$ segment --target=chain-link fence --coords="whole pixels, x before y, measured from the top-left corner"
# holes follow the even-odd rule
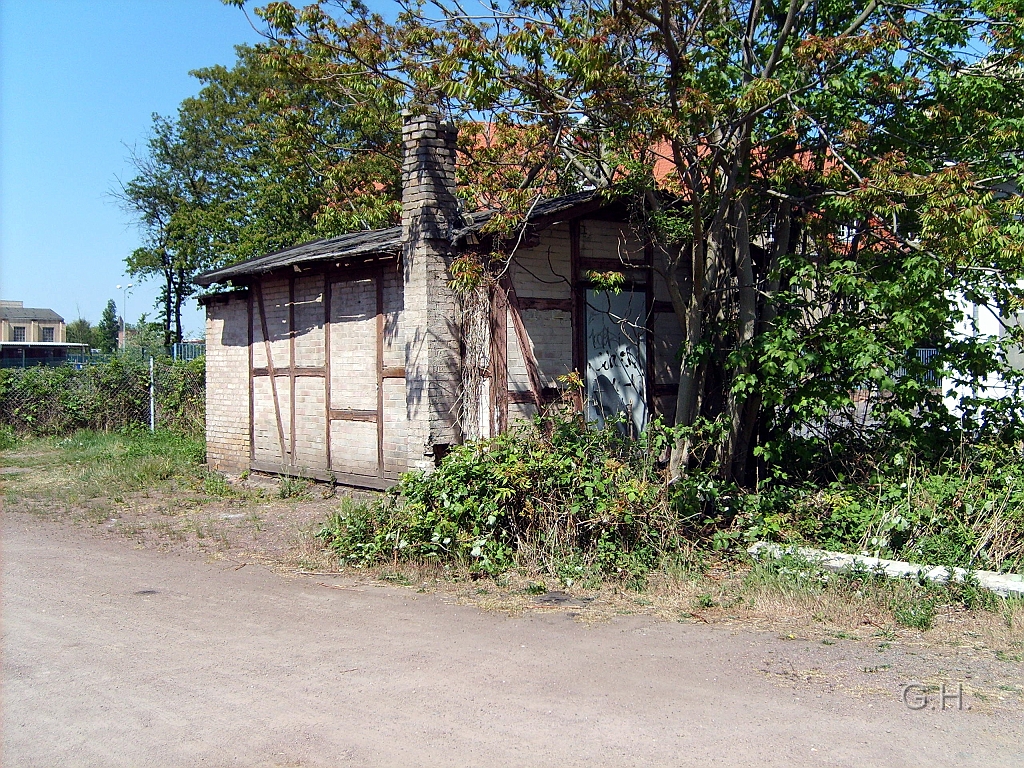
[[[130,357],[143,360],[153,357],[158,360],[165,357],[177,362],[186,362],[205,357],[205,341],[187,341],[165,346],[154,346],[142,347],[132,346],[127,349],[111,353],[102,353],[96,350],[91,350],[82,345],[71,345],[66,352],[66,357],[58,360],[54,363],[47,361],[46,364],[67,364],[77,368],[106,363],[117,357]],[[11,359],[1,367],[29,367],[34,364],[31,360],[26,365],[24,360]]]
[[[205,428],[205,359],[201,357],[186,361],[146,358],[135,356],[117,356],[98,364],[80,366],[34,367],[0,370],[0,424],[22,435],[60,435],[79,429],[114,430],[137,427],[167,428],[201,437]]]

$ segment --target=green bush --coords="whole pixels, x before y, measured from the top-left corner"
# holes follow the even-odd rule
[[[555,415],[514,427],[499,437],[453,448],[434,473],[407,473],[396,489],[376,503],[359,506],[348,505],[330,519],[319,535],[345,562],[362,563],[407,558],[460,562],[476,573],[499,574],[525,562],[569,582],[595,574],[614,574],[631,579],[684,550],[696,530],[727,515],[732,489],[698,472],[670,487],[665,482],[660,461],[672,439],[672,431],[655,422],[636,440],[626,437],[616,424],[597,430],[577,416]]]
[[[765,538],[807,542],[829,549],[860,552],[930,564],[956,566],[975,569],[1016,570],[1024,569],[1024,466],[1017,446],[991,442],[962,446],[933,462],[925,462],[909,449],[883,460],[873,457],[877,465],[866,477],[836,479],[823,488],[788,492],[788,502],[778,505],[773,515],[760,508],[750,514],[749,523]]]
[[[108,361],[78,370],[68,366],[15,369],[0,369],[0,425],[10,428],[16,435],[35,436],[60,436],[84,429],[113,431],[148,425],[150,417],[150,376],[148,360],[126,356],[115,356]],[[158,425],[198,436],[204,431],[205,375],[204,360],[186,362],[157,361],[156,366],[156,400]]]
[[[18,442],[17,436],[9,425],[0,425],[0,451],[4,451],[11,450],[17,446]]]
[[[453,448],[433,474],[408,473],[393,491],[372,504],[347,505],[329,520],[319,535],[347,563],[362,564],[410,558],[460,563],[477,573],[498,574],[516,567],[549,574],[568,584],[614,575],[640,587],[645,573],[699,550],[736,551],[752,540],[769,539],[971,569],[1024,569],[1024,473],[1017,448],[996,444],[969,445],[928,462],[905,451],[886,460],[868,455],[874,470],[816,487],[811,479],[798,486],[777,479],[764,481],[755,492],[744,492],[706,472],[695,471],[669,486],[661,460],[675,433],[656,421],[635,441],[614,425],[598,430],[577,416],[560,414],[519,426],[496,438]]]
[[[201,435],[205,429],[205,357],[199,357],[189,361],[176,361],[162,360],[157,363],[156,378],[158,384],[156,402],[158,423],[166,427],[186,434]]]

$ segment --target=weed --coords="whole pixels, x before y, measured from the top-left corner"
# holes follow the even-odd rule
[[[297,499],[302,500],[310,498],[311,481],[304,478],[296,477],[289,477],[285,476],[280,479],[278,494],[279,498],[284,499]]]
[[[204,443],[183,435],[162,430],[151,433],[147,430],[127,430],[122,432],[102,433],[82,431],[60,439],[37,439],[24,441],[25,446],[41,455],[38,471],[18,478],[19,488],[29,495],[45,495],[55,502],[74,502],[101,497],[124,500],[130,494],[173,486],[176,481],[187,479],[191,484],[200,474],[205,452]]]
[[[392,584],[400,586],[411,586],[412,583],[408,577],[401,573],[384,571],[378,576],[379,580]]]
[[[0,425],[0,451],[9,451],[15,449],[18,445],[18,439],[12,427],[8,425]]]
[[[203,476],[202,487],[203,492],[210,496],[217,497],[232,497],[238,494],[226,480],[223,475],[218,472],[209,471]]]
[[[144,533],[144,528],[136,523],[119,521],[114,525],[117,532],[126,537],[135,537],[140,536]]]
[[[767,495],[747,496],[749,530],[763,537],[792,541],[811,541],[824,548],[845,551],[867,551],[880,556],[923,563],[1015,572],[1024,567],[1024,486],[1018,449],[1003,441],[965,443],[933,460],[905,445],[888,457],[862,457],[863,465],[871,468],[870,473],[836,477],[789,491],[776,491],[776,504],[767,504]]]
[[[537,582],[535,583],[530,583],[524,590],[526,594],[533,595],[539,595],[544,594],[549,590],[544,582]]]
[[[665,484],[658,461],[675,434],[659,423],[651,424],[639,439],[628,438],[615,422],[599,430],[576,416],[562,414],[543,417],[486,441],[454,447],[445,457],[440,467],[430,474],[408,473],[392,493],[358,511],[352,510],[331,518],[320,535],[347,562],[388,562],[399,558],[453,562],[473,573],[497,576],[514,568],[556,576],[566,587],[612,576],[638,592],[646,588],[646,574],[665,562],[675,562],[692,553],[691,539],[700,530],[717,526],[720,517],[729,515],[733,488],[697,470],[672,487]]]
[[[181,541],[185,539],[185,533],[169,522],[164,521],[156,523],[151,526],[151,530],[159,536],[167,538],[176,541]]]
[[[709,593],[702,593],[695,598],[693,605],[694,608],[699,609],[710,609],[718,606],[718,604]]]
[[[932,627],[935,615],[935,603],[933,599],[912,600],[898,602],[892,606],[893,616],[897,623],[907,627],[924,631]]]

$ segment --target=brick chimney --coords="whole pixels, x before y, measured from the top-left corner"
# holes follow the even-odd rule
[[[452,258],[451,235],[461,222],[456,194],[455,161],[456,127],[442,121],[438,111],[428,108],[418,112],[408,111],[403,114],[403,141],[404,149],[402,206],[404,287],[406,330],[406,385],[407,411],[412,429],[411,439],[421,440],[423,445],[423,468],[431,467],[450,445],[460,442],[461,436],[457,418],[461,385],[461,360],[458,336],[458,308],[456,298],[447,284],[450,278],[448,267]]]

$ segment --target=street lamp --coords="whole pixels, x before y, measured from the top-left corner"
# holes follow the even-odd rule
[[[121,349],[123,350],[126,345],[126,318],[127,314],[126,310],[127,298],[127,294],[129,290],[135,286],[131,283],[130,283],[122,287],[119,283],[116,287],[117,290],[123,290],[123,298],[121,320]]]

